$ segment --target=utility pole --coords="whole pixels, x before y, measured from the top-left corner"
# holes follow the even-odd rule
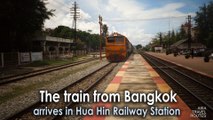
[[[187,17],[188,21],[188,49],[192,48],[191,47],[191,15],[188,15],[188,19]]]
[[[159,35],[160,43],[161,48],[162,46],[162,33],[160,31]]]
[[[170,34],[170,29],[171,21],[171,17],[169,17],[169,31],[168,36],[169,38],[168,39],[167,48],[171,49],[170,48],[170,40],[171,42],[170,37],[171,39]]]
[[[171,34],[170,30],[169,29],[168,37],[169,37],[168,42],[167,46],[168,44],[167,48],[170,48],[170,43],[171,39],[170,41],[171,37],[170,38]]]
[[[102,60],[102,16],[99,15],[99,19],[100,29],[100,60]]]
[[[75,38],[74,36],[74,42],[73,40],[75,48],[74,51],[74,55],[76,55],[76,47],[77,43],[76,45],[77,37],[77,20],[80,16],[80,14],[79,7],[78,7],[76,2],[74,2],[73,7],[71,9],[71,16],[73,19],[74,27],[75,31],[74,34]]]
[[[90,44],[90,39],[88,39],[88,53],[90,53],[91,49],[91,44],[90,46],[91,42]],[[89,34],[91,34],[92,30],[88,30]]]

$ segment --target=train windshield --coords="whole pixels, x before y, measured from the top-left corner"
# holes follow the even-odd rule
[[[114,41],[114,37],[108,37],[108,43],[114,43],[115,39]]]
[[[116,37],[115,40],[116,38],[116,43],[123,43],[124,41],[124,37]]]
[[[107,40],[108,43],[119,44],[123,44],[124,42],[124,37],[108,37]]]

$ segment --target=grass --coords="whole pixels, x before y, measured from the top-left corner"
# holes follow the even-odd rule
[[[69,71],[62,74],[58,74],[58,75],[52,78],[49,79],[51,80],[46,81],[42,81],[32,84],[23,87],[23,86],[14,87],[11,89],[14,89],[10,92],[5,93],[1,95],[0,96],[0,104],[1,104],[7,101],[8,100],[9,100],[18,96],[29,92],[36,89],[44,87],[46,85],[50,84],[59,80],[63,78],[69,76],[67,75],[73,74],[84,69],[87,69],[89,67],[95,65],[93,64],[89,64],[85,66],[83,67],[85,68],[80,68],[76,69],[73,71]],[[63,62],[59,62],[60,65]],[[55,61],[53,61],[54,63],[55,65]],[[40,62],[39,64],[41,64]]]
[[[80,57],[71,57],[73,58],[66,59],[62,59],[50,60],[36,61],[33,62],[25,66],[26,67],[37,67],[48,66],[57,65],[61,65],[71,63],[78,60]]]
[[[39,87],[42,85],[42,86],[48,84],[48,82],[38,82],[40,83],[31,84],[25,87],[21,86],[14,87],[12,91],[13,92],[6,93],[2,95],[1,94],[0,100],[0,104],[1,104],[7,101],[8,100],[18,96],[25,93],[30,92],[30,91]]]
[[[30,67],[38,67],[55,66],[67,64],[74,62],[86,56],[76,56],[78,57],[74,57],[67,59],[63,59],[47,60],[39,61],[35,61],[29,64],[21,65],[20,67],[16,68],[16,66],[12,67],[4,68],[5,69],[0,69],[0,77],[8,76],[13,75],[19,74],[22,73],[28,72],[34,70]],[[20,69],[23,67],[25,67],[25,69]]]

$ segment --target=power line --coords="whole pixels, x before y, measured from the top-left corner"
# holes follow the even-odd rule
[[[184,18],[187,16],[178,16],[176,17],[168,17],[154,18],[140,19],[107,19],[104,21],[111,22],[131,22],[140,21],[144,21],[157,20],[162,20],[167,19],[165,20],[169,19],[173,19],[174,18],[175,19],[180,18]]]

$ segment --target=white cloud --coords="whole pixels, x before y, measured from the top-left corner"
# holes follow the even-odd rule
[[[87,13],[85,12],[81,9],[79,10],[80,14],[80,19],[83,20],[87,20],[91,19],[91,16]]]
[[[187,14],[177,10],[186,5],[183,3],[172,3],[166,4],[161,7],[152,8],[148,8],[146,4],[142,4],[142,1],[132,0],[107,0],[109,1],[103,0],[78,0],[77,2],[80,9],[80,14],[81,18],[77,24],[78,29],[85,30],[91,30],[95,33],[99,33],[98,15],[100,14],[103,16],[103,20],[108,26],[110,32],[118,32],[122,34],[126,35],[133,44],[140,44],[144,45],[148,44],[151,40],[154,35],[158,32],[164,32],[170,30],[168,29],[176,28],[185,21],[185,18],[165,20],[155,20],[151,21],[151,20],[147,21],[143,20],[139,21],[117,22],[113,22],[108,20],[117,19],[125,20],[138,19],[146,19],[155,18],[170,17],[187,16]],[[69,12],[69,6],[72,6],[72,1],[67,4],[62,1],[60,2],[55,2],[58,0],[49,0],[49,4],[46,6],[50,9],[56,9],[55,16],[45,22],[45,27],[55,28],[59,25],[63,25],[67,26],[72,27],[72,19]],[[62,8],[62,4],[66,4],[64,5]],[[194,14],[195,13],[189,13]]]
[[[109,0],[109,1],[108,5],[107,10],[111,10],[111,11],[120,13],[120,16],[123,18],[128,18],[132,16],[137,17],[138,13],[139,12],[143,10],[142,6],[138,6],[140,5],[134,0],[128,1],[130,0],[123,1],[125,0]]]

